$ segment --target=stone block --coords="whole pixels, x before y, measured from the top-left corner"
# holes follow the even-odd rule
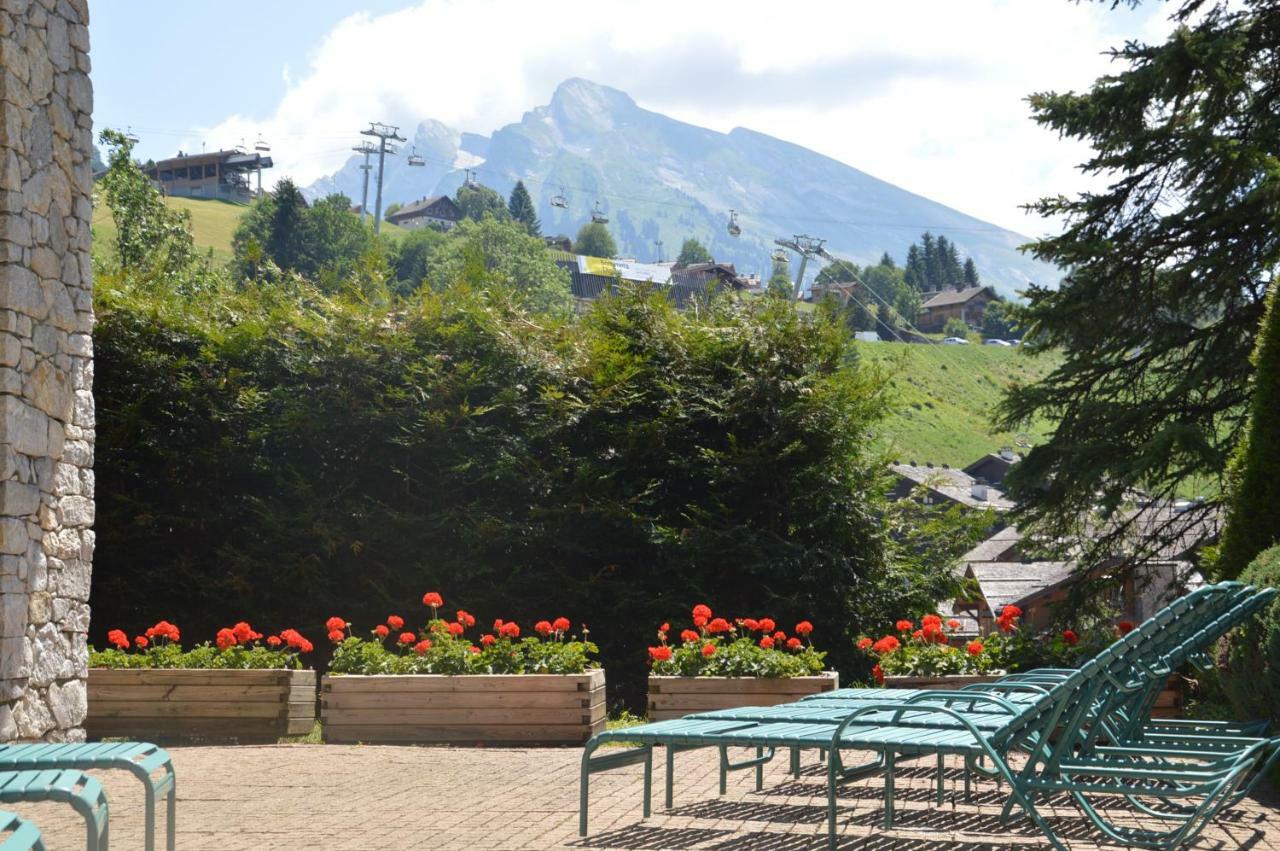
[[[35,457],[45,455],[48,447],[48,437],[47,416],[39,410],[27,404],[16,396],[4,395],[0,397],[0,443],[8,444],[19,453]]]
[[[14,367],[20,362],[22,349],[21,339],[10,333],[0,333],[0,365],[7,367]]]
[[[25,635],[18,636],[0,636],[0,674],[7,680],[28,678],[30,674],[32,659],[31,647]]]
[[[0,517],[0,553],[15,555],[25,555],[30,539],[25,521],[12,517]]]
[[[94,501],[81,496],[68,496],[60,499],[59,510],[59,516],[61,524],[68,527],[76,527],[91,526],[95,520]]]
[[[62,529],[45,535],[42,539],[42,547],[47,556],[56,559],[74,559],[79,557],[81,549],[81,539],[76,529]],[[4,519],[0,519],[1,524]]]
[[[39,319],[44,318],[48,311],[42,289],[34,273],[23,266],[10,264],[0,268],[0,308],[17,311]],[[12,221],[13,217],[6,217],[6,221]]]
[[[19,736],[24,739],[41,739],[45,733],[54,728],[56,723],[49,708],[38,691],[29,688],[23,695],[14,710],[14,714],[18,729]]]
[[[73,601],[87,602],[90,594],[90,587],[91,569],[89,563],[80,559],[77,552],[77,557],[67,560],[62,570],[58,573],[56,593]]]
[[[36,630],[32,641],[32,661],[30,679],[31,684],[37,686],[49,686],[57,679],[65,679],[74,676],[74,665],[71,658],[69,642],[54,624],[46,622]]]
[[[35,486],[18,482],[13,480],[0,481],[0,515],[15,517],[22,517],[36,513],[39,505],[39,491]],[[77,493],[79,489],[77,480]]]

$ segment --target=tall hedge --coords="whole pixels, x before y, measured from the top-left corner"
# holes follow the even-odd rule
[[[644,675],[645,647],[658,623],[683,617],[695,601],[741,616],[771,615],[785,625],[806,618],[818,626],[815,637],[847,672],[855,668],[852,638],[884,617],[911,589],[885,580],[886,546],[879,521],[882,464],[870,447],[883,404],[881,380],[857,362],[838,323],[821,317],[805,323],[785,300],[716,304],[700,312],[678,313],[659,295],[628,289],[573,321],[527,313],[521,300],[498,285],[457,284],[384,307],[323,295],[294,280],[273,288],[212,283],[193,297],[117,274],[99,280],[96,343],[98,541],[95,559],[94,638],[114,627],[135,630],[166,617],[194,638],[243,617],[265,627],[292,625],[319,638],[324,618],[337,613],[366,628],[394,612],[419,623],[416,601],[429,589],[481,616],[523,619],[563,614],[590,627],[614,681],[635,699]]]
[[[1268,291],[1266,309],[1252,357],[1254,368],[1251,391],[1252,398],[1246,435],[1233,463],[1230,479],[1231,490],[1227,521],[1216,562],[1216,570],[1222,578],[1234,578],[1261,552],[1280,540],[1280,310],[1277,306],[1279,286],[1273,282]]]
[[[1265,611],[1236,630],[1230,637],[1226,664],[1222,672],[1223,684],[1236,716],[1243,719],[1268,718],[1280,721],[1280,602],[1273,602]],[[1280,546],[1275,546],[1261,553],[1239,576],[1242,581],[1260,587],[1280,588]]]

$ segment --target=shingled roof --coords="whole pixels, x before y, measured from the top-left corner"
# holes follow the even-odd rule
[[[997,297],[993,289],[986,286],[976,286],[959,290],[949,289],[943,290],[935,294],[921,305],[922,310],[933,308],[966,303],[980,294],[985,292],[991,298]]]

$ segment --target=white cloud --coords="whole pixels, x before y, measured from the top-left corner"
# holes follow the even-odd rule
[[[759,8],[740,2],[585,0],[538,4],[493,0],[434,0],[386,15],[355,14],[341,22],[314,49],[307,68],[281,69],[288,87],[273,116],[231,116],[204,134],[207,138],[253,139],[260,131],[273,143],[278,172],[306,183],[338,167],[371,119],[413,127],[421,118],[436,118],[458,129],[487,133],[545,102],[559,81],[577,75],[627,91],[644,107],[720,131],[742,125],[804,145],[913,191],[1002,225],[1032,233],[1044,228],[1017,208],[1041,194],[1069,191],[1086,185],[1074,168],[1088,152],[1031,123],[1025,97],[1032,90],[1083,88],[1110,66],[1101,52],[1131,36],[1156,37],[1167,28],[1161,9],[1111,12],[1106,4],[1077,4],[1054,0],[925,0],[891,3],[798,1]]]

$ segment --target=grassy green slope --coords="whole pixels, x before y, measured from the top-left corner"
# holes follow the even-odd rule
[[[889,377],[895,408],[883,429],[886,445],[892,455],[900,460],[964,466],[999,447],[1013,445],[1015,433],[996,431],[991,418],[1004,390],[1010,383],[1038,380],[1057,364],[1054,357],[1029,358],[1020,349],[979,345],[953,346],[883,343],[856,343],[860,356],[884,369]],[[1045,433],[1045,423],[1033,423],[1023,430],[1034,438]]]
[[[212,250],[215,261],[226,262],[232,258],[232,237],[241,217],[249,207],[244,205],[218,200],[169,197],[165,199],[167,205],[174,209],[187,210],[191,216],[192,233],[195,244],[201,251]],[[114,243],[116,227],[109,210],[103,202],[95,206],[92,222],[95,245],[105,247]],[[384,221],[381,233],[395,239],[404,234],[403,229]]]

